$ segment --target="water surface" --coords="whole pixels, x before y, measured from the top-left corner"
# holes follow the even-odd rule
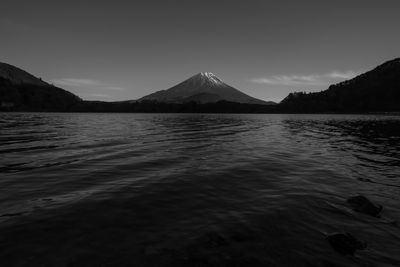
[[[400,219],[400,117],[371,115],[305,115],[171,114],[92,114],[0,113],[0,266],[324,266],[399,266]],[[335,232],[348,232],[368,243],[368,248],[352,257],[339,254],[327,242],[326,235]],[[381,219],[353,211],[346,203],[346,198],[361,194],[384,207]]]

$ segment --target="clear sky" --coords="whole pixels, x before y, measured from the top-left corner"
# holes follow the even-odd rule
[[[327,1],[237,0],[203,1],[187,0],[83,1],[1,0],[0,33],[0,61],[14,65],[72,92],[85,99],[112,100],[136,99],[152,92],[170,87],[199,72],[211,71],[227,83],[254,97],[266,100],[279,101],[292,91],[319,91],[327,88],[329,84],[338,82],[370,69],[386,61],[400,56],[400,0],[366,1]]]

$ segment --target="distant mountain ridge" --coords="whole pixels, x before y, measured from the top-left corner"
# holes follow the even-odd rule
[[[187,102],[208,103],[214,103],[220,101],[225,101],[249,104],[276,104],[273,102],[268,102],[252,97],[225,83],[219,78],[211,72],[201,72],[174,86],[166,90],[162,90],[140,98],[138,101],[150,100],[159,102],[172,103],[183,103]]]
[[[280,104],[283,110],[294,112],[369,112],[396,111],[400,111],[400,57],[386,62],[373,69],[354,78],[331,86],[326,90],[320,92],[310,93],[297,92],[289,94],[286,98],[282,100]]]
[[[0,110],[33,111],[65,111],[69,110],[71,106],[82,100],[79,97],[65,90],[49,84],[23,70],[9,64],[0,62]]]
[[[1,63],[0,61],[0,78],[7,80],[12,84],[16,85],[27,84],[41,86],[49,86],[51,85],[47,83],[27,72],[21,69],[6,63]]]

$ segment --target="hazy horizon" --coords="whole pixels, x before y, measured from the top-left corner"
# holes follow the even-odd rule
[[[5,1],[2,5],[3,14],[0,20],[0,33],[2,37],[0,61],[19,67],[38,77],[76,94],[84,99],[109,101],[135,99],[159,90],[167,89],[200,72],[212,72],[225,82],[249,95],[263,100],[279,102],[289,93],[295,91],[318,91],[326,89],[330,85],[353,77],[360,73],[367,71],[388,60],[399,57],[400,37],[398,33],[400,2],[386,0],[384,4],[371,1],[336,2],[306,1],[299,2],[281,1],[254,1],[244,4],[238,1],[167,1],[119,1],[110,3],[67,1]]]

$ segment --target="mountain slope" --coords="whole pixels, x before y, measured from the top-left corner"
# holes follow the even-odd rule
[[[187,102],[210,103],[217,102],[223,100],[232,102],[252,104],[273,104],[273,102],[268,102],[254,98],[226,84],[213,74],[209,72],[203,72],[193,76],[173,87],[166,90],[161,90],[141,98],[137,101],[150,100],[168,103],[183,103]]]
[[[67,91],[49,84],[23,70],[8,64],[0,62],[0,110],[17,110],[40,111],[66,111],[72,105],[82,100],[75,95]]]
[[[37,78],[29,73],[23,70],[9,64],[0,62],[0,78],[7,80],[14,85],[27,84],[39,86],[49,86],[49,84],[43,81],[39,78]]]
[[[327,90],[315,93],[291,93],[279,104],[285,111],[300,112],[369,112],[392,111],[400,111],[400,58],[386,62],[372,70],[358,76],[352,79],[330,86]]]

